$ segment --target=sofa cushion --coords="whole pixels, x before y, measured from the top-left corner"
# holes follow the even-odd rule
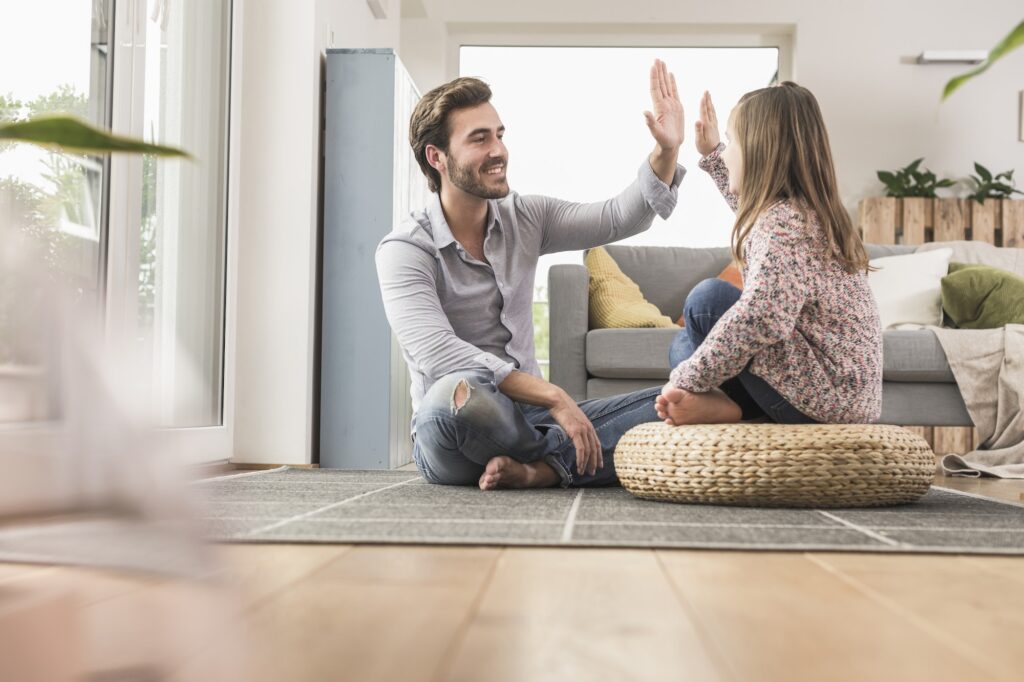
[[[911,253],[916,253],[919,247],[914,245],[896,245],[874,244],[866,244],[865,246],[869,259],[910,254]]]
[[[891,330],[883,332],[883,380],[897,382],[955,383],[955,379],[939,340],[932,331],[924,330]]]
[[[675,320],[681,315],[687,294],[697,284],[705,279],[714,278],[731,262],[730,250],[726,247],[712,248],[662,247],[610,245],[605,248],[626,275],[638,285],[647,300],[655,305],[664,314]]]
[[[677,331],[670,329],[605,329],[588,331],[586,343],[586,359],[588,375],[610,379],[667,379],[670,369],[668,365],[668,352]],[[899,382],[956,383],[936,334],[928,330],[892,330],[883,333],[883,380]]]
[[[1024,278],[1007,271],[985,265],[950,263],[949,275],[941,280],[943,309],[958,327],[966,329],[988,329],[999,328],[1009,324],[1024,324]]]
[[[593,376],[608,378],[641,379],[667,379],[669,372],[668,361],[669,347],[680,329],[598,329],[587,332],[586,357],[588,373]]]
[[[876,302],[883,329],[900,328],[900,325],[942,325],[941,279],[947,275],[952,248],[924,252],[871,259],[869,264],[877,269],[868,274],[868,281]]]
[[[681,315],[687,294],[695,285],[704,280],[717,277],[732,260],[730,247],[707,247],[703,248],[608,245],[606,249],[625,274],[639,286],[645,298],[656,306],[664,314],[675,320]],[[866,248],[869,258],[875,258],[913,253],[918,247],[907,245],[885,245],[867,244]]]
[[[618,265],[607,253],[604,248],[590,249],[585,258],[585,264],[589,273],[589,316],[590,326],[596,328],[679,328],[669,317],[660,314],[659,310],[645,299],[638,286],[622,272]]]

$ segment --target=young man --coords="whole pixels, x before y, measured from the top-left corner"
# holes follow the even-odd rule
[[[532,302],[536,263],[541,254],[598,247],[649,229],[655,214],[665,218],[672,213],[685,170],[676,161],[683,138],[684,114],[674,79],[662,61],[656,61],[650,75],[653,111],[643,113],[657,146],[640,168],[637,179],[612,200],[579,205],[543,196],[521,196],[509,190],[507,178],[508,152],[502,141],[505,128],[490,101],[491,90],[480,80],[462,77],[428,92],[417,105],[410,123],[410,144],[433,193],[426,209],[414,213],[380,242],[375,259],[386,313],[412,374],[414,461],[429,482],[458,485],[478,484],[481,488],[604,485],[616,482],[612,454],[620,435],[637,424],[658,420],[654,402],[660,388],[576,404],[564,390],[542,379],[533,346]]]

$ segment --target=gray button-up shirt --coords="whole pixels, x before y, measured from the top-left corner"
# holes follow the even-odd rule
[[[410,370],[413,412],[434,382],[455,371],[474,370],[493,376],[494,384],[501,384],[514,369],[542,377],[535,355],[532,310],[536,264],[541,254],[598,247],[648,230],[656,214],[666,219],[674,208],[685,169],[677,165],[671,187],[660,180],[645,159],[634,182],[613,199],[595,203],[573,203],[543,196],[521,196],[513,192],[499,200],[489,200],[484,250],[488,263],[476,260],[454,238],[442,211],[439,195],[433,193],[426,209],[414,212],[380,242],[376,254],[376,263],[385,311]]]

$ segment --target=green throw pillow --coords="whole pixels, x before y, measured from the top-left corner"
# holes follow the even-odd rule
[[[989,266],[974,264],[950,263],[949,274],[941,280],[942,304],[947,316],[960,328],[975,329],[998,328],[1008,324],[1024,324],[1024,279],[1010,272]]]

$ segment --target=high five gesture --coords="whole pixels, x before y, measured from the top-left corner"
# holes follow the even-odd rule
[[[650,89],[653,111],[645,111],[644,115],[649,129],[657,144],[656,148],[650,157],[651,166],[657,176],[667,184],[671,184],[675,171],[679,148],[683,142],[685,118],[674,75],[668,72],[666,65],[660,60],[656,60],[650,71]]]
[[[716,112],[709,93],[706,90],[701,99],[699,118],[695,123],[695,137],[697,150],[702,156],[706,156],[715,151],[721,141],[719,127]]]
[[[680,147],[684,138],[684,111],[679,97],[674,75],[669,73],[664,62],[656,60],[650,71],[650,89],[653,113],[649,110],[643,113],[652,135],[662,150],[674,150]]]

